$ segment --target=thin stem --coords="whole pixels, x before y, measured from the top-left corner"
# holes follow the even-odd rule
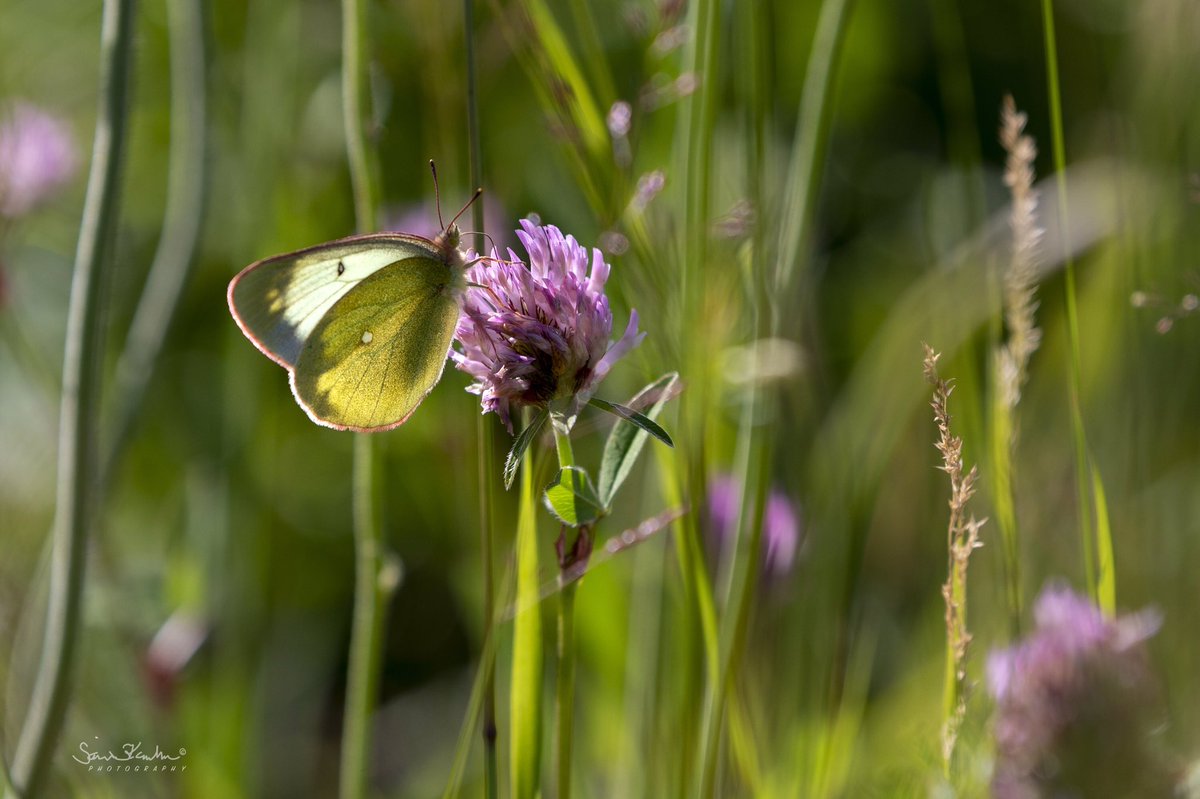
[[[379,467],[374,440],[369,434],[356,434],[354,442],[353,475],[353,521],[356,558],[353,619],[348,672],[341,759],[340,792],[341,799],[362,799],[366,794],[370,769],[370,722],[377,700],[386,610],[390,597],[399,583],[400,571],[397,559],[385,562],[382,524]],[[342,79],[344,127],[358,232],[369,232],[376,227],[378,201],[375,191],[374,160],[367,144],[365,102],[368,86],[366,63],[366,0],[342,0],[343,41]]]
[[[569,799],[571,792],[571,758],[573,746],[573,727],[575,660],[574,631],[574,602],[576,583],[572,581],[562,584],[558,612],[558,652],[556,690],[557,787],[557,799]],[[557,454],[560,469],[569,469],[575,465],[568,420],[561,412],[552,410],[550,419],[554,434]],[[573,482],[576,478],[574,472],[563,473]]]
[[[492,475],[494,451],[490,419],[482,414],[476,414],[477,466],[479,486],[479,515],[483,580],[483,619],[485,640],[491,640],[494,631],[495,599],[493,550],[494,546],[494,479]],[[467,82],[467,123],[469,171],[471,187],[483,187],[482,155],[478,111],[477,69],[474,42],[474,0],[463,0]],[[485,795],[487,799],[496,799],[498,792],[497,733],[494,658],[488,658],[480,665],[484,669],[482,730],[485,760]],[[478,232],[474,249],[481,252],[485,222],[485,196],[479,196],[472,208],[472,229]]]
[[[170,39],[171,115],[171,140],[166,202],[162,234],[117,367],[117,395],[121,404],[112,438],[102,463],[101,484],[109,478],[136,423],[171,322],[188,277],[203,216],[206,183],[204,173],[206,112],[204,34],[203,15],[200,0],[169,0],[168,5],[168,31]]]
[[[71,669],[78,640],[81,602],[85,579],[87,539],[98,497],[94,494],[97,419],[103,331],[102,288],[118,217],[120,167],[125,143],[128,83],[133,55],[134,0],[104,0],[101,39],[101,93],[93,146],[93,156],[75,261],[66,332],[60,414],[58,471],[49,596],[40,665],[9,777],[15,792],[28,799],[42,795],[70,697]]]
[[[1081,545],[1089,593],[1106,613],[1115,613],[1114,577],[1110,568],[1101,576],[1098,560],[1111,563],[1112,542],[1107,525],[1096,525],[1094,510],[1102,517],[1107,517],[1106,507],[1093,508],[1093,501],[1101,502],[1103,491],[1098,472],[1092,466],[1087,442],[1081,402],[1081,351],[1073,258],[1068,227],[1069,213],[1066,174],[1065,140],[1053,6],[1052,0],[1042,0],[1042,4],[1052,136],[1052,148],[1056,174],[1057,206],[1063,252],[1064,289],[1069,356],[1068,360],[1069,398],[1076,468],[1077,501],[1079,506]],[[1093,485],[1100,490],[1093,493]]]
[[[367,69],[366,0],[342,0],[343,45],[342,92],[344,127],[357,226],[360,233],[373,231],[377,224],[377,203],[375,158],[367,145],[367,113],[364,107],[368,99],[369,83]]]
[[[377,700],[383,639],[388,601],[398,584],[400,574],[397,560],[386,560],[379,509],[378,465],[374,439],[367,434],[358,434],[354,440],[353,483],[353,508],[356,554],[353,627],[350,647],[342,749],[340,796],[344,799],[358,799],[366,795],[370,765],[370,722]]]

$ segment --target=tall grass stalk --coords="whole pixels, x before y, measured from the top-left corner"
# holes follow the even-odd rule
[[[702,751],[699,795],[706,798],[715,794],[721,753],[721,742],[736,671],[745,648],[750,610],[758,582],[764,510],[769,482],[770,447],[761,420],[764,389],[757,380],[750,384],[743,402],[732,475],[738,487],[737,508],[726,548],[732,555],[718,598],[722,613],[719,634],[720,661],[702,721],[701,738]],[[765,226],[761,222],[767,211],[763,177],[766,117],[767,51],[765,11],[759,4],[748,4],[737,44],[743,45],[740,62],[748,66],[739,87],[743,90],[750,145],[746,151],[747,190],[759,221],[752,230],[748,295],[755,339],[761,340],[773,333],[779,316],[771,312],[770,279],[767,270]],[[744,725],[730,728],[731,743],[745,742]],[[753,749],[752,743],[739,749]]]
[[[1111,533],[1103,484],[1099,471],[1091,459],[1082,412],[1081,355],[1073,255],[1069,248],[1066,228],[1069,218],[1064,130],[1053,4],[1053,0],[1042,0],[1043,21],[1054,162],[1056,171],[1058,215],[1062,231],[1066,318],[1069,359],[1069,398],[1076,467],[1077,498],[1080,518],[1081,547],[1089,592],[1100,607],[1109,615],[1115,614],[1115,571]]]
[[[401,578],[398,563],[385,558],[378,456],[372,434],[357,433],[354,439],[352,488],[355,559],[354,610],[350,648],[341,756],[340,789],[341,799],[361,799],[366,796],[370,770],[371,719],[377,702],[387,605]],[[342,95],[344,128],[357,227],[360,232],[373,231],[377,225],[378,207],[375,158],[368,144],[366,129],[369,88],[367,57],[366,0],[342,0]]]
[[[706,730],[717,710],[720,666],[720,649],[716,607],[699,539],[698,508],[703,506],[707,479],[705,457],[706,426],[714,407],[712,341],[703,317],[708,269],[708,249],[711,215],[712,153],[716,108],[720,86],[719,51],[720,3],[715,0],[699,0],[689,5],[688,26],[693,32],[684,55],[684,68],[696,77],[697,88],[681,106],[676,144],[676,167],[683,177],[684,195],[683,260],[679,270],[678,292],[682,302],[681,323],[675,334],[682,343],[680,369],[691,385],[682,398],[680,421],[683,431],[680,458],[661,463],[693,508],[677,525],[674,539],[687,601],[681,621],[684,633],[682,658],[687,665],[681,677],[683,689],[677,724],[681,730],[679,792],[687,794],[686,784],[700,787],[701,775],[710,770],[705,760],[709,755]],[[703,690],[703,714],[696,719],[693,697]],[[697,687],[696,655],[702,656],[704,684]]]
[[[997,346],[993,356],[994,374],[991,407],[992,493],[1001,539],[1011,634],[1015,637],[1020,631],[1023,601],[1020,574],[1020,552],[1013,482],[1013,465],[1018,437],[1016,411],[1027,377],[1030,358],[1040,344],[1041,334],[1035,323],[1037,276],[1040,264],[1039,247],[1043,232],[1037,223],[1038,195],[1034,188],[1034,166],[1037,150],[1031,137],[1024,134],[1026,115],[1018,112],[1012,97],[1007,95],[1002,108],[1000,140],[1007,154],[1004,181],[1013,197],[1009,222],[1012,238],[1010,260],[1003,276],[1002,304],[1008,334],[1004,343]]]
[[[495,618],[494,532],[493,526],[495,488],[492,420],[484,414],[476,414],[476,439],[480,536],[483,585],[483,611],[484,641],[493,641]],[[467,88],[467,129],[469,174],[471,187],[483,187],[482,152],[478,110],[477,67],[475,52],[474,0],[464,0],[463,9]],[[489,799],[498,797],[497,735],[495,689],[495,664],[493,655],[481,659],[480,667],[483,671],[482,724],[485,764],[485,796]],[[480,196],[472,207],[472,229],[477,232],[475,246],[478,252],[483,250],[486,196]]]
[[[962,457],[963,439],[951,434],[948,404],[953,387],[951,383],[940,378],[936,366],[939,355],[925,344],[924,369],[925,380],[933,387],[932,407],[938,432],[936,447],[942,455],[942,470],[947,473],[951,483],[950,513],[947,529],[947,578],[942,590],[946,611],[947,641],[943,698],[943,719],[941,749],[944,777],[949,780],[958,733],[966,708],[966,656],[971,637],[967,627],[967,570],[970,554],[981,545],[978,534],[983,522],[967,516],[966,505],[974,493],[978,473],[975,465],[965,472]]]
[[[118,219],[120,169],[126,142],[128,81],[132,65],[135,5],[133,0],[104,0],[101,39],[100,94],[90,174],[77,247],[67,321],[60,411],[56,498],[48,606],[39,667],[8,778],[15,792],[26,799],[42,796],[69,702],[73,663],[78,643],[88,536],[99,503],[95,492],[100,373],[103,356],[103,291]]]
[[[806,69],[797,122],[786,179],[779,236],[776,287],[781,296],[788,296],[796,270],[809,261],[807,250],[809,244],[813,214],[812,208],[820,181],[819,168],[829,125],[832,91],[837,63],[844,39],[853,0],[825,0],[822,4],[811,51]]]
[[[826,147],[837,70],[853,8],[853,0],[823,0],[820,9],[797,112],[797,121],[784,183],[773,274],[767,278],[770,298],[799,296],[801,324],[807,323],[804,308],[813,309],[801,284],[812,262],[810,251],[816,201]],[[830,569],[830,589],[822,601],[823,609],[816,613],[817,601],[805,612],[806,636],[812,636],[818,624],[832,630],[827,645],[814,648],[810,669],[801,690],[816,691],[829,699],[821,711],[825,728],[831,735],[838,720],[844,717],[844,680],[837,670],[848,657],[843,651],[849,647],[839,628],[847,614],[848,589],[839,589],[839,577],[836,570],[854,568],[854,531],[846,530],[851,551],[847,557],[840,542],[830,542],[838,551],[830,551],[823,565]],[[826,744],[817,744],[805,752],[791,752],[791,756],[808,763],[810,784],[823,784],[830,760],[823,752]],[[784,334],[781,315],[772,307],[772,330]],[[817,467],[823,471],[828,467],[827,462]],[[828,683],[828,690],[816,687]],[[814,452],[823,451],[819,444]]]

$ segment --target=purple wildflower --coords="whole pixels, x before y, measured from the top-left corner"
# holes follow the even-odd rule
[[[794,564],[800,540],[800,523],[793,504],[785,494],[773,489],[768,495],[763,520],[762,553],[764,572],[770,576],[779,577],[786,575]],[[728,543],[736,524],[740,496],[739,485],[733,476],[726,474],[716,476],[709,482],[708,499],[710,530],[714,546],[722,551]]]
[[[0,216],[14,218],[27,214],[71,179],[77,170],[78,160],[73,140],[66,124],[60,119],[29,103],[17,102],[12,107],[7,119],[0,123]]]
[[[1035,631],[1013,647],[990,654],[987,665],[988,686],[998,706],[995,723],[996,761],[991,790],[998,799],[1022,799],[1053,795],[1158,796],[1165,783],[1164,771],[1147,745],[1153,682],[1143,643],[1159,629],[1158,615],[1148,611],[1109,619],[1096,607],[1064,586],[1045,588],[1034,607]]]
[[[510,248],[507,263],[496,254],[468,268],[467,279],[472,285],[466,292],[456,337],[461,348],[450,353],[457,367],[476,379],[469,391],[480,394],[483,411],[495,411],[510,430],[512,405],[546,406],[550,401],[573,397],[576,406],[586,401],[616,361],[639,343],[644,335],[637,332],[637,311],[632,311],[623,337],[610,347],[613,318],[604,289],[610,268],[597,248],[590,252],[554,226],[541,226],[525,218],[516,234],[530,257],[527,267]]]

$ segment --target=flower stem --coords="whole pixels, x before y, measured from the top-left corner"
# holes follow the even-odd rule
[[[386,560],[381,519],[378,461],[374,439],[366,433],[355,435],[353,462],[353,524],[356,555],[355,562],[354,611],[350,646],[341,758],[340,791],[341,799],[361,799],[366,796],[370,769],[370,720],[377,701],[386,608],[400,580],[399,560]],[[377,211],[374,162],[365,131],[367,90],[365,0],[342,0],[343,44],[342,86],[343,120],[358,232],[370,232],[376,227]]]
[[[9,776],[14,792],[27,799],[42,795],[69,701],[72,664],[78,639],[82,595],[85,579],[87,536],[97,503],[94,488],[100,365],[102,353],[102,286],[118,217],[119,175],[126,134],[128,81],[133,54],[134,0],[104,0],[101,39],[101,95],[93,146],[93,156],[75,261],[67,325],[60,412],[58,473],[48,607],[40,664]]]
[[[573,722],[575,667],[574,623],[574,603],[576,582],[572,581],[561,584],[558,612],[558,654],[556,686],[557,799],[569,799],[571,792],[571,759],[573,744]],[[550,419],[554,434],[557,454],[560,469],[569,469],[575,465],[570,436],[570,422],[561,411],[552,410]],[[574,471],[563,472],[565,479],[573,483],[577,479]],[[573,547],[573,543],[564,544],[564,552]]]

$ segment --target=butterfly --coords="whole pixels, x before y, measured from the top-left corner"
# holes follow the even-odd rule
[[[467,287],[457,219],[479,195],[479,191],[434,240],[404,233],[380,233],[355,236],[260,260],[248,266],[230,281],[227,294],[231,313],[242,331],[259,350],[286,369],[295,399],[314,422],[334,429],[370,432],[390,430],[404,423],[440,380],[460,313],[460,297]]]

